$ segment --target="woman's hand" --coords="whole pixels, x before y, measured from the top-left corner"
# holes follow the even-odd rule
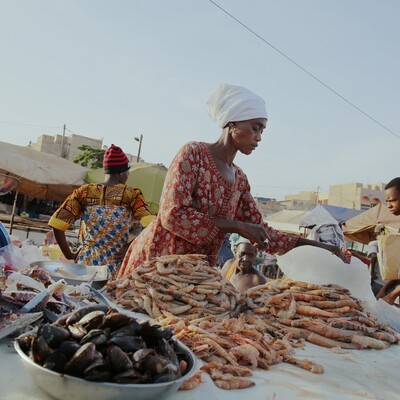
[[[228,220],[216,218],[211,220],[222,232],[227,233],[236,233],[243,237],[247,239],[253,244],[262,249],[266,247],[265,241],[270,239],[268,232],[263,225],[244,222],[239,221],[235,220]]]
[[[321,242],[322,246],[319,246],[329,251],[333,254],[340,258],[343,262],[349,264],[350,262],[348,256],[344,253],[342,249],[336,246],[331,245],[322,243]]]
[[[70,251],[70,253],[68,257],[66,257],[67,259],[72,260],[76,263],[77,263],[79,255],[79,251],[75,252]]]
[[[67,260],[72,260],[77,263],[78,254],[79,256],[79,251],[73,252],[70,247],[66,238],[65,233],[66,232],[53,228],[54,235],[59,246],[64,256]]]
[[[254,224],[242,222],[239,228],[238,233],[243,237],[244,237],[261,249],[266,247],[266,241],[270,240],[270,237],[267,231],[263,225]]]

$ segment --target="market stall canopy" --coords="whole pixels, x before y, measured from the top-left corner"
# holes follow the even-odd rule
[[[268,225],[277,230],[297,234],[301,234],[302,232],[299,222],[308,214],[308,211],[288,210],[282,210],[269,216],[262,218]]]
[[[355,241],[360,243],[367,244],[371,241],[376,239],[374,230],[377,225],[383,225],[388,230],[394,232],[400,232],[400,216],[394,216],[390,212],[385,204],[379,204],[374,207],[369,209],[354,217],[348,220],[343,228],[343,232],[346,238],[351,241]]]
[[[360,210],[350,209],[346,208],[328,205],[324,204],[320,204],[310,211],[300,222],[300,226],[307,227],[312,227],[316,225],[338,224],[346,221],[363,212]]]
[[[158,209],[165,178],[166,177],[167,169],[163,164],[155,164],[140,162],[141,163],[136,163],[131,166],[129,176],[127,181],[127,185],[141,190],[151,210],[156,213]],[[104,169],[96,169],[88,172],[85,181],[92,183],[97,183],[104,182]]]
[[[20,179],[15,190],[19,193],[32,196],[40,199],[44,199],[62,201],[76,188],[84,183],[84,177],[89,169],[69,161],[51,154],[43,153],[28,147],[15,145],[4,142],[0,142],[0,173],[7,174]]]

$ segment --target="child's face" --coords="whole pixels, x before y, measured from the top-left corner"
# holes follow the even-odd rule
[[[385,198],[386,204],[390,212],[395,215],[400,215],[400,194],[395,187],[391,187],[393,188],[386,189],[385,192]]]

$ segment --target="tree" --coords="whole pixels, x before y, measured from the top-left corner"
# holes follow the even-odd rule
[[[76,148],[82,151],[82,153],[76,156],[73,161],[85,167],[88,167],[92,169],[97,169],[103,167],[103,159],[105,150],[101,149],[94,149],[88,145],[81,145]]]

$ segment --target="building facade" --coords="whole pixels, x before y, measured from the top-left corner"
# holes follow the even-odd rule
[[[77,155],[81,154],[81,150],[77,148],[81,146],[86,145],[97,150],[108,148],[103,145],[103,139],[95,139],[75,134],[65,135],[65,136],[57,134],[58,135],[42,135],[37,138],[36,142],[30,142],[29,147],[38,151],[54,155],[73,161]],[[132,164],[137,161],[137,156],[133,156],[132,154],[125,152],[125,153]],[[139,161],[143,161],[141,157]]]
[[[330,205],[354,209],[361,210],[365,210],[381,203],[385,203],[385,195],[384,191],[385,183],[367,184],[363,184],[358,182],[356,183],[338,185],[331,185],[329,191],[329,200],[328,204]]]
[[[365,210],[381,203],[385,203],[385,183],[365,184],[357,182],[355,183],[331,185],[328,193],[317,192],[313,191],[294,194],[286,195],[284,200],[280,201],[273,199],[268,199],[258,198],[257,203],[258,207],[265,217],[283,209],[292,210],[305,211],[310,210],[319,204],[324,204],[351,209],[361,210]]]
[[[81,151],[77,148],[82,145],[87,145],[94,149],[101,149],[103,140],[90,138],[84,136],[73,134],[66,136],[56,134],[58,135],[42,135],[38,137],[36,142],[30,142],[29,146],[38,151],[58,156],[72,161]]]

